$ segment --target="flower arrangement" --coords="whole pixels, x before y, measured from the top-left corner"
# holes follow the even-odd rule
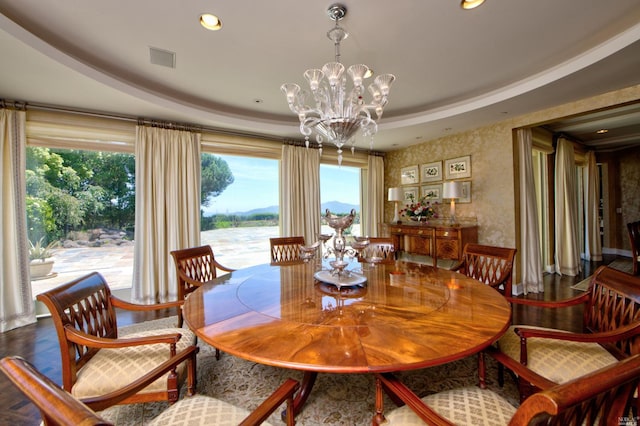
[[[419,221],[422,220],[427,220],[433,218],[437,218],[437,213],[435,209],[435,204],[431,204],[431,202],[426,200],[425,197],[418,199],[420,200],[415,201],[413,196],[409,195],[410,203],[405,205],[405,208],[401,209],[399,213],[413,220]]]

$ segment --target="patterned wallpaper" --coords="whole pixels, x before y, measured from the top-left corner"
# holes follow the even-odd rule
[[[472,199],[470,204],[456,204],[457,217],[476,218],[479,226],[479,242],[483,244],[516,247],[516,231],[513,149],[512,129],[521,127],[532,126],[559,118],[625,102],[640,100],[640,85],[631,87],[510,119],[485,127],[424,142],[399,150],[387,153],[385,160],[385,192],[390,187],[400,186],[400,168],[469,155],[471,156],[472,168],[471,185]],[[385,221],[390,222],[393,217],[393,202],[385,202]],[[638,182],[638,177],[629,177],[629,182]]]
[[[385,159],[385,186],[390,187],[400,186],[400,169],[404,167],[423,164],[442,160],[444,170],[444,160],[471,155],[471,177],[462,180],[471,180],[471,203],[456,203],[456,214],[459,219],[476,219],[479,226],[479,240],[487,244],[496,245],[508,243],[513,247],[515,243],[513,203],[514,194],[513,187],[512,146],[511,139],[505,139],[501,134],[511,131],[500,124],[419,144],[394,152],[388,153]],[[393,205],[388,201],[385,211],[385,219],[388,223],[393,217]],[[439,207],[440,212],[446,217],[449,213],[449,204]]]
[[[623,249],[627,250],[631,249],[626,226],[627,223],[640,220],[640,148],[626,149],[618,158],[620,159],[620,193],[622,214],[621,239],[623,245]]]

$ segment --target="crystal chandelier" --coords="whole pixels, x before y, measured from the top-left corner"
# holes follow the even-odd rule
[[[370,136],[370,149],[373,149],[373,137],[377,131],[377,122],[371,115],[375,110],[376,119],[380,119],[387,103],[390,87],[396,77],[391,74],[378,75],[368,87],[370,101],[365,100],[366,92],[362,81],[371,76],[373,72],[364,64],[351,65],[346,71],[351,80],[351,88],[347,88],[347,79],[344,65],[340,63],[340,42],[348,37],[348,33],[337,24],[346,14],[346,9],[343,5],[333,4],[327,11],[328,16],[335,22],[335,26],[327,33],[327,37],[335,43],[335,62],[329,62],[320,69],[310,69],[303,73],[309,84],[310,91],[302,90],[299,85],[292,83],[282,84],[281,89],[285,94],[290,109],[300,118],[300,131],[305,138],[305,143],[308,148],[310,135],[314,132],[322,156],[322,144],[325,139],[337,146],[338,164],[342,164],[342,148],[346,143],[351,142],[351,152],[355,152],[355,135],[359,129],[365,137]]]

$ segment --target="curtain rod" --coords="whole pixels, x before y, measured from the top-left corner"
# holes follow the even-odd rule
[[[0,99],[0,107],[12,108],[22,110],[34,110],[58,112],[62,112],[90,117],[103,118],[125,121],[134,122],[140,125],[145,125],[183,130],[210,131],[216,133],[230,136],[247,137],[280,143],[292,144],[304,146],[305,144],[303,140],[283,138],[279,139],[264,135],[245,132],[240,132],[188,123],[179,123],[167,120],[152,119],[119,114],[96,111],[83,110],[52,105],[12,100]],[[385,153],[377,151],[360,149],[356,148],[359,151],[365,151],[372,155],[385,157]],[[311,141],[310,147],[316,143]]]
[[[209,131],[230,136],[239,136],[248,137],[281,143],[282,140],[270,136],[245,132],[241,132],[189,123],[181,123],[169,120],[163,120],[97,111],[84,110],[46,104],[0,99],[0,106],[5,107],[11,107],[16,109],[61,112],[90,117],[102,118],[133,122],[142,125],[146,125],[170,128],[193,129],[197,129],[201,131]]]

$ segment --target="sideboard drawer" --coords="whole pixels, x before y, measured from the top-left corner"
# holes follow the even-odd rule
[[[439,223],[420,224],[399,224],[395,223],[391,224],[382,224],[382,229],[384,233],[393,238],[396,249],[399,252],[430,256],[434,258],[461,260],[462,256],[462,251],[466,243],[477,243],[477,225],[458,226],[458,225],[453,226],[448,223]]]
[[[456,229],[452,229],[447,228],[443,229],[436,229],[436,237],[439,238],[453,238],[457,239],[459,235],[459,231]]]

